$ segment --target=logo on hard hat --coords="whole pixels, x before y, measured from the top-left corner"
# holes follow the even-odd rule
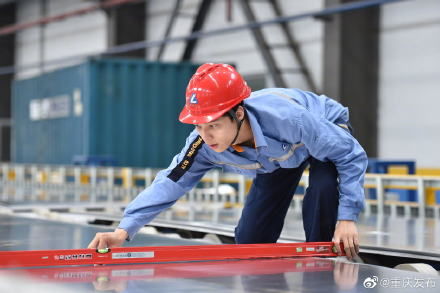
[[[198,99],[197,101],[196,95],[197,94],[193,93],[190,98],[190,103],[193,104],[198,104]]]

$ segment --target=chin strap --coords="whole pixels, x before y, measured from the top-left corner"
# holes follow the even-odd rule
[[[238,125],[237,132],[233,140],[230,145],[234,145],[235,142],[238,137],[242,124],[244,120],[244,117],[242,120],[238,120],[237,116],[236,118],[236,114],[232,109],[228,111],[228,114],[236,121]]]

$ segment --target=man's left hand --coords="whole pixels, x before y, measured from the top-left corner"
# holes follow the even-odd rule
[[[341,240],[344,245],[345,252],[349,260],[356,256],[359,252],[359,244],[358,233],[356,225],[354,221],[345,220],[341,220],[337,222],[334,235],[333,237],[333,241],[338,251],[338,254],[341,254],[340,245]]]

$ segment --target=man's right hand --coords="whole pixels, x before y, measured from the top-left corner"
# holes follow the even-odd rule
[[[90,243],[88,246],[89,249],[102,249],[116,247],[120,247],[128,237],[128,233],[125,230],[117,228],[114,232],[96,233],[96,234],[94,238]]]

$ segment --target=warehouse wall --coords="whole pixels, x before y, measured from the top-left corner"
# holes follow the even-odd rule
[[[420,167],[440,167],[440,157],[436,154],[440,142],[440,120],[436,115],[440,105],[438,94],[440,87],[440,39],[434,36],[440,35],[440,2],[436,0],[411,0],[400,3],[385,5],[381,9],[379,76],[379,130],[378,151],[381,158],[415,159]],[[41,28],[28,29],[17,34],[16,65],[21,65],[70,56],[101,51],[107,49],[107,21],[104,12],[97,12],[48,25],[43,29],[45,42],[42,54],[39,43]],[[194,53],[193,62],[228,62],[235,63],[246,77],[261,76],[266,80],[265,85],[271,87],[271,81],[268,75],[265,64],[249,31],[242,31],[236,33],[201,39]],[[323,77],[323,21],[314,19],[308,19],[289,24],[301,48],[318,89],[322,89]],[[148,2],[146,32],[149,40],[158,40],[162,38],[175,1],[163,1],[153,0]],[[226,1],[218,0],[213,2],[203,30],[211,30],[245,23],[245,18],[237,1],[232,1],[232,21],[227,19]],[[190,32],[195,14],[200,0],[185,0],[171,36],[184,36]],[[324,8],[324,0],[299,1],[279,0],[285,16]],[[47,13],[51,15],[91,5],[95,2],[78,0],[47,0]],[[39,18],[41,13],[39,6],[40,0],[18,1],[18,22],[26,22]],[[296,61],[288,51],[280,45],[274,50],[278,62],[285,69],[296,68]],[[168,44],[163,56],[163,61],[179,61],[184,49],[184,43]],[[284,41],[277,26],[263,29],[271,44],[283,45]],[[272,11],[261,1],[251,1],[259,19],[273,18]],[[307,89],[304,79],[300,74],[286,74],[288,86]],[[20,78],[37,74],[42,69],[36,69],[16,74]],[[147,49],[147,59],[156,60],[157,48]]]
[[[211,61],[216,62],[232,62],[236,64],[244,75],[268,74],[263,60],[250,31],[240,31],[235,33],[224,34],[199,40],[193,59],[197,62]],[[309,19],[289,24],[301,47],[316,83],[320,86],[322,77],[322,41],[323,25],[320,20]],[[238,1],[232,1],[232,20],[228,22],[226,1],[214,1],[212,5],[203,30],[211,30],[244,24],[246,20]],[[148,11],[148,21],[147,28],[149,40],[157,40],[163,37],[171,11],[174,6],[174,1],[150,1]],[[276,60],[282,69],[289,70],[298,68],[297,62],[288,48],[278,25],[263,28],[264,34],[270,45],[282,45],[273,49]],[[176,21],[170,37],[174,37],[187,35],[191,31],[192,19],[184,15],[190,14],[195,15],[200,0],[184,0],[181,9],[181,14]],[[324,2],[320,0],[306,1],[292,1],[284,0],[279,2],[284,15],[291,15],[309,11],[322,9]],[[270,6],[262,1],[251,1],[252,7],[255,11],[257,20],[265,20],[275,17]],[[179,60],[184,49],[184,43],[168,44],[162,60]],[[307,89],[303,76],[299,74],[286,73],[285,78],[289,87],[296,87]],[[147,58],[156,58],[157,49],[150,49]],[[268,82],[268,87],[272,83],[268,75]]]
[[[99,53],[107,48],[106,20],[105,13],[101,11],[97,11],[92,13],[74,17],[58,22],[48,24],[44,26],[36,27],[24,30],[17,33],[16,44],[16,66],[31,64],[36,64],[34,69],[21,72],[16,75],[17,78],[23,78],[33,76],[43,71],[47,71],[52,69],[66,66],[66,64],[54,65],[37,64],[44,63],[63,58],[85,54]],[[87,7],[97,2],[90,1],[73,0],[46,0],[46,16],[51,16]],[[18,6],[17,23],[23,23],[28,22],[42,18],[41,0],[28,0],[24,1],[18,1]]]
[[[382,158],[407,158],[416,160],[419,167],[440,167],[440,161],[439,151],[440,145],[440,121],[439,117],[440,101],[440,1],[436,0],[424,0],[420,1],[409,1],[382,7],[382,25],[380,37],[380,50],[379,107],[379,153]]]

